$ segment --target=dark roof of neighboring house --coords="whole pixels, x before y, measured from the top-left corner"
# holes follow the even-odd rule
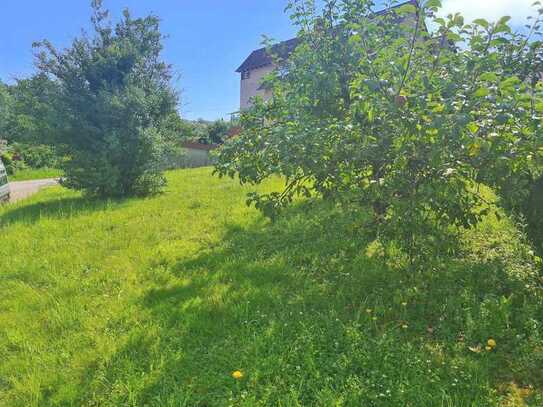
[[[240,73],[246,71],[272,64],[272,57],[268,53],[266,47],[253,51],[250,55],[236,71]],[[294,38],[275,45],[272,47],[272,51],[277,54],[282,58],[288,57],[295,49],[298,45],[300,40],[298,38]]]
[[[239,73],[255,69],[272,64],[272,57],[268,54],[266,46],[252,52],[235,72]],[[281,58],[287,58],[296,48],[300,42],[300,38],[295,38],[273,45],[271,50]],[[396,8],[409,4],[413,4],[414,6],[418,6],[418,0],[409,0],[392,7],[376,12],[375,15],[382,15],[387,13]]]

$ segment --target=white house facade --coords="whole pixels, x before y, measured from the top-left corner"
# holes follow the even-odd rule
[[[236,71],[240,74],[240,110],[245,110],[250,107],[252,98],[259,96],[266,100],[271,97],[271,91],[263,86],[262,82],[264,77],[273,71],[276,67],[275,63],[265,47],[260,49],[253,51]],[[279,43],[272,48],[274,54],[281,58],[287,58],[295,49],[300,41],[296,38]]]
[[[268,65],[252,69],[244,72],[240,82],[240,110],[248,109],[251,105],[251,99],[257,96],[261,96],[264,100],[268,100],[271,96],[271,91],[263,87],[262,84],[264,77],[273,71],[275,67],[273,64]]]

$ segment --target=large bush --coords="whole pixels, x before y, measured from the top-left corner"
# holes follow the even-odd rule
[[[512,32],[506,16],[494,24],[480,19],[467,25],[460,14],[437,18],[440,2],[433,0],[396,7],[386,14],[374,13],[372,1],[326,0],[322,15],[317,15],[311,1],[294,0],[290,4],[292,18],[299,28],[299,46],[287,61],[277,58],[278,69],[266,79],[274,97],[266,103],[257,99],[252,109],[242,114],[242,134],[223,148],[217,170],[220,175],[239,175],[242,183],[258,183],[276,173],[286,178],[286,187],[281,193],[251,194],[251,201],[272,218],[298,194],[322,196],[335,199],[347,205],[362,205],[372,208],[371,227],[380,238],[396,240],[415,257],[426,254],[422,248],[441,247],[446,240],[439,237],[452,226],[467,227],[475,225],[489,208],[478,186],[482,182],[494,187],[500,194],[502,204],[513,210],[521,210],[541,173],[543,157],[541,123],[543,100],[539,74],[542,70],[541,42],[536,40],[540,17],[533,21],[529,34]],[[436,27],[435,32],[430,34],[426,27]]]
[[[160,169],[160,161],[164,139],[161,123],[176,110],[177,97],[171,86],[170,67],[161,60],[162,40],[158,17],[152,16],[134,20],[126,9],[121,21],[113,27],[107,22],[107,12],[101,8],[101,0],[94,0],[93,5],[93,36],[85,35],[75,40],[70,48],[60,52],[47,41],[38,42],[38,67],[41,73],[53,79],[59,86],[58,95],[54,98],[55,117],[51,119],[58,149],[67,159],[63,164],[66,185],[92,194],[113,196],[118,195],[146,194],[157,190],[164,182]]]

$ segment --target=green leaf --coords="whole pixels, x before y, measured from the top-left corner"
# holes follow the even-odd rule
[[[496,73],[492,72],[486,72],[488,73],[483,73],[480,77],[481,80],[489,82],[495,82],[498,80],[498,76]]]
[[[415,14],[417,13],[417,9],[414,5],[410,4],[406,4],[402,6],[398,8],[397,8],[396,12],[401,15],[408,14]]]
[[[494,33],[507,32],[511,32],[511,28],[507,25],[498,25],[494,31]]]
[[[485,97],[489,95],[490,94],[490,90],[488,88],[484,87],[480,87],[475,93],[474,96],[477,97]]]
[[[438,113],[442,113],[445,109],[445,105],[443,104],[436,104],[436,105],[432,110],[432,112]]]
[[[428,0],[425,5],[426,8],[431,8],[435,9],[443,7],[442,6],[441,0]]]
[[[490,25],[490,24],[487,20],[480,18],[475,20],[474,19],[473,23],[483,27],[483,28],[488,29]]]
[[[475,157],[479,155],[481,149],[481,145],[479,142],[475,142],[468,147],[468,152],[471,157]]]
[[[504,91],[505,92],[514,92],[515,90],[516,85],[517,85],[521,82],[519,78],[515,76],[512,76],[502,81],[499,86],[500,86],[500,90]]]
[[[476,134],[480,127],[474,122],[470,122],[467,126],[468,129],[471,133]]]
[[[511,19],[511,17],[509,16],[505,16],[501,18],[500,19],[497,24],[500,25],[507,24]]]
[[[464,17],[462,15],[458,14],[456,14],[453,21],[456,26],[461,27],[464,25]]]
[[[459,42],[463,40],[463,37],[456,33],[452,32],[448,32],[447,35],[448,40],[455,42]]]

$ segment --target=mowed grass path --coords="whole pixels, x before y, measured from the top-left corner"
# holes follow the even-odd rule
[[[116,201],[92,201],[58,187],[46,190],[27,201],[0,209],[0,406],[60,405],[123,406],[250,406],[369,405],[428,406],[543,405],[543,296],[537,261],[515,227],[506,219],[488,218],[478,230],[466,232],[452,254],[443,259],[430,259],[423,271],[408,273],[400,257],[384,258],[361,226],[361,214],[347,213],[319,202],[301,203],[272,225],[244,203],[248,190],[234,181],[212,178],[210,168],[170,172],[167,192],[154,198]],[[266,190],[279,189],[279,179],[259,188]],[[496,339],[496,349],[485,350],[488,338]],[[240,381],[230,376],[237,369],[245,375]]]

